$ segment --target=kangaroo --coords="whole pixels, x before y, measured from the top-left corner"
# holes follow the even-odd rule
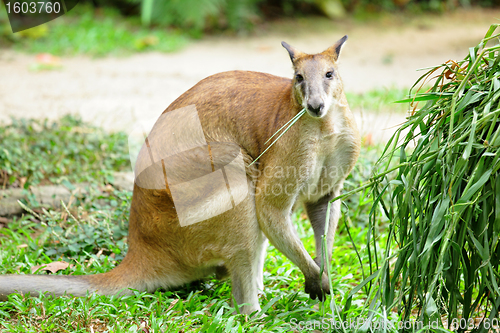
[[[360,137],[345,96],[337,65],[338,56],[348,36],[344,36],[331,47],[319,54],[306,54],[283,42],[293,64],[294,76],[292,80],[263,73],[246,71],[228,71],[205,78],[179,97],[160,116],[177,115],[166,125],[159,120],[144,142],[135,167],[136,176],[129,218],[129,250],[122,262],[110,272],[86,276],[0,275],[0,301],[15,292],[37,295],[41,292],[59,295],[85,296],[87,292],[111,295],[130,292],[128,288],[151,291],[161,288],[170,289],[215,273],[220,279],[229,276],[232,281],[232,293],[242,312],[248,314],[260,309],[258,294],[263,288],[263,268],[268,240],[303,272],[305,279],[305,291],[313,299],[323,300],[330,286],[326,273],[320,274],[323,257],[331,260],[334,236],[340,214],[340,202],[329,203],[331,199],[339,195],[345,179],[354,167],[360,152]],[[300,206],[304,207],[312,225],[316,247],[316,260],[306,251],[291,221],[291,211]],[[262,154],[269,145],[268,139],[304,108],[307,112],[266,152]],[[203,174],[222,180],[220,187],[213,181],[206,183],[196,180],[183,187],[183,181],[192,179],[204,163],[208,165]],[[154,155],[163,149],[172,149],[173,153],[161,159]],[[330,203],[329,227],[325,230],[327,210]],[[325,250],[321,238],[325,233],[327,241]],[[223,198],[230,188],[229,202]],[[176,202],[183,198],[185,206]]]

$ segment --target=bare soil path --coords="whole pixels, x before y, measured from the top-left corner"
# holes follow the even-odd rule
[[[218,37],[192,43],[184,49],[173,54],[143,53],[121,58],[103,58],[95,59],[81,56],[61,59],[62,70],[30,72],[30,65],[35,62],[35,56],[15,53],[7,50],[0,50],[0,122],[8,122],[10,117],[56,118],[67,113],[80,114],[84,119],[112,130],[127,130],[135,121],[147,118],[155,118],[178,96],[204,77],[218,72],[237,69],[260,71],[291,78],[292,72],[287,53],[279,44],[283,40],[308,53],[320,52],[345,34],[349,34],[349,40],[341,55],[340,70],[347,91],[362,92],[377,88],[396,86],[409,88],[421,74],[416,69],[439,64],[449,59],[463,59],[468,48],[477,44],[492,23],[497,23],[500,14],[499,10],[461,10],[444,16],[424,16],[409,20],[392,16],[375,22],[356,24],[352,22],[337,23],[307,24],[287,22],[272,26],[267,32],[248,37]],[[391,127],[403,121],[405,114],[374,114],[366,110],[355,110],[363,134],[372,133],[376,140],[383,141],[392,133]]]

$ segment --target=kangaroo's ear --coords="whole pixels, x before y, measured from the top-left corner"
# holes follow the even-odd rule
[[[339,40],[332,46],[323,52],[323,53],[333,57],[333,58],[336,62],[341,52],[341,50],[345,42],[348,38],[348,36],[346,35]]]
[[[288,51],[292,63],[294,63],[297,58],[298,58],[305,54],[304,53],[298,50],[286,43],[287,42],[282,41],[281,45]]]

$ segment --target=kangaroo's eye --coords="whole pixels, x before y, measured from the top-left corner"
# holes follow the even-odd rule
[[[326,78],[332,79],[331,78],[333,77],[333,73],[334,72],[330,71],[325,74]]]
[[[296,81],[299,83],[301,83],[304,79],[302,75],[298,74],[296,76]]]

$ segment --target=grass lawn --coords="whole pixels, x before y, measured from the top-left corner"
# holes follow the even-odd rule
[[[6,11],[0,9],[0,47],[10,47],[16,50],[33,53],[50,53],[54,55],[70,55],[85,54],[93,56],[102,56],[107,55],[118,56],[129,55],[135,52],[144,51],[155,51],[170,52],[178,50],[188,43],[188,37],[179,31],[163,27],[149,29],[142,26],[138,18],[124,18],[115,9],[103,8],[95,10],[88,5],[78,4],[75,8],[65,15],[45,24],[13,34],[8,21]]]
[[[346,96],[350,107],[353,110],[358,110],[379,113],[383,112],[390,113],[394,112],[403,113],[408,111],[408,103],[393,103],[396,101],[408,98],[409,88],[401,88],[391,87],[389,88],[377,88],[361,93],[346,92]]]
[[[233,314],[235,310],[231,306],[231,280],[221,281],[211,278],[171,291],[158,291],[153,294],[137,292],[134,296],[112,297],[90,295],[86,297],[53,297],[25,298],[15,294],[6,302],[0,303],[0,331],[19,332],[105,332],[155,332],[159,331],[176,332],[258,332],[263,331],[282,332],[312,330],[314,322],[319,325],[324,318],[332,320],[332,312],[344,308],[349,292],[369,274],[368,267],[363,271],[359,259],[368,263],[365,245],[368,231],[366,227],[371,201],[364,192],[347,199],[335,244],[331,269],[334,294],[323,303],[312,301],[304,291],[304,278],[299,269],[273,247],[269,246],[264,275],[265,291],[260,298],[263,315],[252,317]],[[14,217],[0,229],[0,274],[17,273],[30,274],[34,266],[62,260],[71,265],[56,274],[93,274],[110,270],[123,258],[127,250],[127,229],[131,192],[117,190],[105,185],[112,176],[112,171],[126,169],[128,155],[124,133],[109,134],[71,117],[64,117],[57,123],[30,120],[16,121],[12,125],[0,127],[0,135],[4,141],[0,155],[0,170],[9,174],[4,187],[51,183],[69,184],[84,181],[89,183],[87,195],[70,203],[67,209],[54,209],[39,207],[36,202],[25,202],[33,211],[20,217]],[[346,190],[355,188],[369,177],[371,169],[379,154],[378,148],[366,147],[363,152],[357,167],[346,183]],[[314,253],[313,231],[303,212],[294,213],[293,220],[308,251]],[[350,301],[349,310],[343,312],[344,319],[354,320],[362,309],[366,295],[362,289]],[[380,244],[384,244],[384,235],[380,233]],[[54,156],[58,156],[59,162],[54,162]]]

